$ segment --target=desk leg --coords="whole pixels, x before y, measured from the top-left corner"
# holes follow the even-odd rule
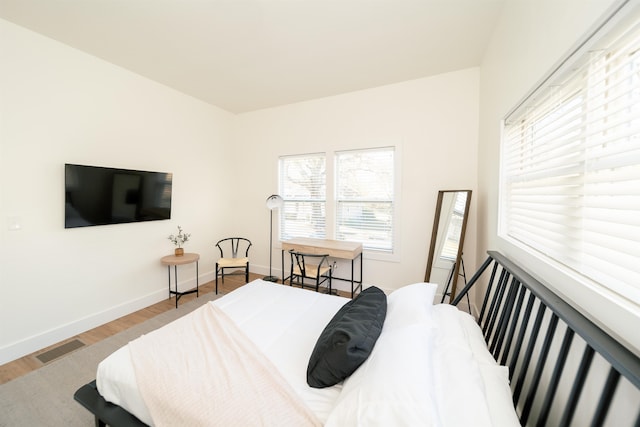
[[[353,300],[354,296],[354,265],[355,259],[352,259],[351,262],[351,297]]]
[[[196,294],[198,298],[199,296],[199,263],[200,262],[196,261]]]
[[[284,285],[285,281],[284,262],[284,249],[282,249],[281,252],[281,264],[282,282]]]
[[[354,283],[359,283],[358,287],[360,288],[360,292],[362,292],[363,288],[363,255],[361,252],[357,257],[351,260],[351,297],[353,300],[354,296]],[[359,258],[360,266],[360,270],[359,281],[355,281],[354,276],[354,265],[356,258]]]
[[[359,255],[360,261],[360,274],[359,278],[360,282],[360,292],[364,291],[363,290],[363,253],[362,251]]]

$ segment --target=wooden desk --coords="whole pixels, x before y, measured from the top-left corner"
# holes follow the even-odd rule
[[[176,309],[178,306],[178,301],[182,295],[196,293],[199,297],[199,289],[198,268],[199,254],[193,253],[185,253],[181,256],[169,255],[161,258],[161,265],[167,265],[168,269],[169,297],[170,298],[172,294],[176,295]],[[177,266],[188,264],[196,262],[196,289],[183,292],[178,292]],[[175,290],[171,291],[171,266],[174,266],[174,274]]]
[[[285,251],[293,250],[305,253],[314,254],[328,254],[330,257],[351,260],[351,279],[335,277],[332,279],[346,281],[351,283],[351,297],[354,298],[354,292],[359,289],[362,290],[362,258],[363,248],[362,243],[324,239],[304,238],[294,238],[282,242],[282,265],[283,283],[285,282],[284,257]],[[355,276],[354,272],[356,259],[359,259],[360,269],[359,280],[355,280]],[[353,284],[358,284],[355,288]]]

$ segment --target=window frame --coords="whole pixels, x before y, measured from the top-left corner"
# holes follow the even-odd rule
[[[389,149],[393,150],[393,186],[394,198],[392,210],[392,250],[388,251],[374,249],[364,246],[363,250],[365,258],[388,261],[399,261],[399,227],[400,185],[399,178],[401,157],[400,148],[396,144],[384,146],[334,150],[318,153],[308,153],[292,155],[278,155],[278,187],[279,195],[282,191],[281,180],[281,162],[283,158],[308,156],[313,154],[325,156],[326,164],[326,187],[325,210],[326,214],[325,235],[326,239],[336,240],[337,218],[337,209],[336,184],[337,180],[336,173],[336,165],[337,153],[358,151],[379,150]],[[284,209],[281,209],[278,218],[278,237],[280,241],[294,237],[282,236],[283,225],[285,220],[283,216]]]
[[[395,184],[396,180],[395,147],[381,147],[379,148],[369,148],[337,151],[333,152],[334,168],[334,189],[333,193],[334,211],[334,229],[333,238],[337,240],[354,241],[361,241],[353,239],[339,239],[341,226],[344,226],[344,221],[341,223],[341,208],[350,205],[358,205],[385,204],[389,206],[390,218],[391,225],[386,232],[391,235],[384,240],[386,247],[376,247],[372,245],[367,245],[367,242],[362,242],[364,249],[374,252],[393,254],[394,250],[395,215]],[[391,183],[387,182],[387,192],[391,192],[390,197],[383,197],[378,191],[370,190],[367,198],[354,197],[350,197],[342,195],[342,191],[339,164],[340,160],[354,154],[381,153],[388,153],[391,152]],[[373,224],[366,220],[358,224],[362,226],[373,226]],[[367,234],[371,235],[374,232],[370,230]]]
[[[316,222],[322,222],[322,232],[307,234],[303,237],[326,238],[327,234],[326,214],[328,209],[327,202],[327,162],[326,153],[306,153],[308,154],[278,156],[278,181],[279,193],[283,199],[283,204],[279,211],[278,219],[279,217],[278,238],[280,241],[289,239],[301,235],[299,227],[293,226],[291,228],[293,234],[289,236],[287,230],[290,228],[285,226],[286,222],[286,218],[290,213],[289,206],[293,204],[311,205],[311,221],[314,223],[313,228],[317,227]],[[286,162],[297,160],[295,159],[314,161],[314,159],[323,161],[323,164],[317,166],[322,170],[320,178],[316,180],[314,175],[313,184],[319,186],[317,198],[312,195],[304,197],[289,194],[300,193],[289,186],[285,189],[286,181],[283,175],[283,170],[287,168]],[[319,208],[321,214],[316,214]],[[295,166],[294,162],[291,166]],[[306,182],[303,184],[310,184]]]

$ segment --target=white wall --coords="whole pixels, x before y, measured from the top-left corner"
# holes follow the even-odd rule
[[[7,22],[0,20],[0,247],[0,364],[167,297],[167,272],[158,259],[174,250],[166,238],[180,224],[194,237],[185,249],[201,253],[200,271],[201,281],[213,278],[213,243],[223,235],[227,212],[220,208],[220,201],[228,199],[225,177],[235,116],[98,59]],[[172,220],[72,229],[64,229],[64,166],[65,162],[125,168],[172,172],[174,176]],[[195,272],[185,267],[180,276],[182,287],[193,286]],[[19,223],[21,231],[8,231],[13,222]]]
[[[432,225],[438,190],[465,189],[475,190],[477,171],[478,70],[474,68],[372,89],[244,114],[238,117],[237,163],[244,173],[239,173],[235,186],[238,190],[232,203],[238,223],[249,224],[248,233],[257,237],[257,247],[268,248],[269,228],[269,213],[264,204],[266,197],[278,191],[277,176],[278,156],[394,145],[401,160],[400,172],[401,190],[398,200],[401,208],[398,220],[399,245],[396,256],[391,260],[374,259],[366,253],[364,261],[364,283],[389,290],[424,279]],[[472,198],[471,217],[468,232],[468,242],[474,242],[475,224],[474,203]],[[268,249],[257,255],[261,265],[268,265]],[[473,269],[474,244],[468,244],[469,267]],[[274,253],[274,268],[281,270],[279,246]],[[349,276],[344,266],[339,268],[338,275]]]
[[[588,317],[626,342],[631,349],[640,353],[640,334],[635,330],[640,321],[637,307],[629,306],[622,300],[604,291],[571,285],[569,281],[530,255],[498,237],[497,231],[498,217],[498,186],[500,134],[500,121],[515,104],[525,96],[582,37],[607,10],[619,1],[609,0],[588,1],[578,0],[511,0],[506,3],[505,8],[483,60],[480,81],[480,121],[478,173],[479,196],[478,209],[478,233],[477,252],[479,258],[484,258],[487,249],[497,249],[525,265],[542,280],[556,287],[556,290]]]
[[[0,285],[5,307],[0,314],[0,364],[166,298],[167,274],[158,259],[173,249],[166,238],[179,224],[194,235],[186,250],[201,253],[200,283],[213,279],[214,241],[225,236],[244,235],[254,242],[251,255],[252,271],[267,274],[269,266],[269,214],[264,199],[277,190],[277,160],[279,155],[394,145],[400,157],[401,184],[398,250],[391,260],[381,261],[365,256],[365,282],[391,290],[410,282],[423,281],[437,192],[442,189],[475,189],[478,122],[478,69],[471,69],[349,94],[235,116],[6,21],[0,20],[0,91],[0,150],[1,156],[0,221]],[[172,220],[64,230],[64,162],[172,172],[174,176]],[[182,289],[193,286],[195,273],[186,267],[179,277]],[[474,202],[467,236],[475,236]],[[470,261],[475,258],[473,244],[466,244]],[[280,269],[278,247],[274,253],[274,268]],[[9,231],[17,222],[21,230]]]

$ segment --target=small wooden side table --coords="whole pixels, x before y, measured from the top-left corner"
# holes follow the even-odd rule
[[[199,297],[199,292],[198,263],[200,256],[196,253],[185,253],[181,256],[170,255],[162,257],[161,260],[162,265],[166,265],[168,269],[169,299],[172,295],[176,295],[176,308],[178,308],[178,301],[182,295],[194,293]],[[178,292],[177,265],[183,265],[190,264],[195,262],[196,266],[196,288],[188,291],[182,292]],[[171,266],[174,266],[174,276],[175,290],[171,290]]]

